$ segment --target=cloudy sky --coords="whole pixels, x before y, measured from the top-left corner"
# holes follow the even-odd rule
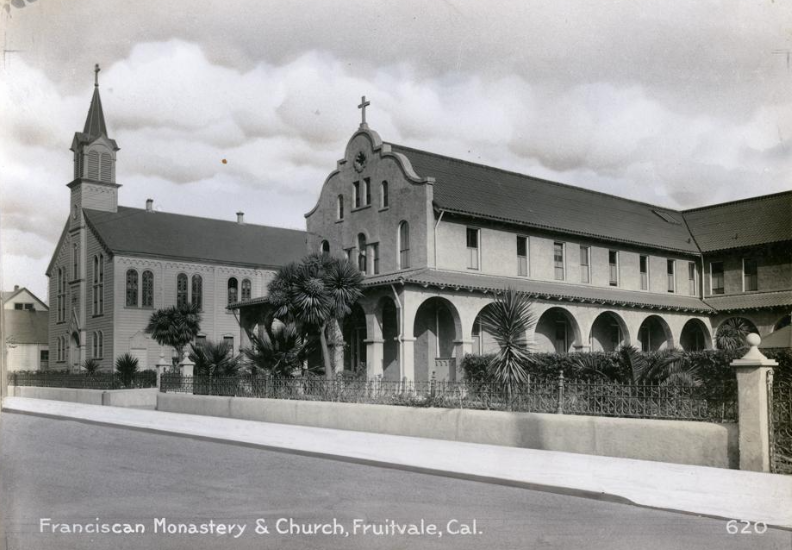
[[[3,289],[20,283],[46,298],[45,270],[68,212],[72,135],[82,129],[92,93],[94,63],[101,64],[101,93],[109,131],[121,148],[117,169],[121,205],[142,207],[149,196],[161,210],[232,220],[241,208],[249,222],[299,228],[358,123],[360,95],[371,100],[367,121],[386,140],[674,208],[686,208],[792,189],[792,9],[789,2],[660,0],[430,1],[172,0],[168,2],[105,0],[0,0],[0,38],[5,50],[0,67],[0,216]]]

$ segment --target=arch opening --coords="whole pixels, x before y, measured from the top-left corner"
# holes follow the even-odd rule
[[[552,307],[541,314],[535,327],[534,344],[535,351],[542,352],[569,353],[580,340],[580,330],[577,322],[570,312],[560,307]]]
[[[597,316],[592,326],[589,336],[590,346],[591,351],[596,351],[611,352],[623,345],[630,345],[630,339],[626,324],[620,316],[613,312],[607,311]]]

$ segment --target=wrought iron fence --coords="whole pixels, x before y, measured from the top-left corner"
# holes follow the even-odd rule
[[[770,460],[771,472],[792,475],[792,380],[788,378],[775,378],[771,375],[768,379],[770,433]]]
[[[8,385],[81,389],[98,389],[105,390],[122,389],[151,388],[156,387],[156,372],[148,370],[139,372],[131,376],[126,376],[116,373],[103,372],[94,374],[48,373],[43,371],[26,373],[7,373]]]
[[[534,378],[510,392],[492,385],[467,382],[429,381],[347,379],[342,377],[331,380],[320,378],[276,378],[267,376],[215,377],[184,377],[177,374],[164,374],[161,379],[160,391],[205,395],[399,405],[418,407],[437,407],[619,417],[692,420],[716,422],[737,422],[737,394],[736,381],[709,386],[642,385],[595,381],[567,380],[561,375],[557,378]]]

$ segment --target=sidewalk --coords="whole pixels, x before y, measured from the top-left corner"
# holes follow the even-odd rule
[[[758,522],[792,529],[792,477],[713,468],[476,444],[257,422],[232,419],[14,397],[7,397],[3,403],[3,411],[34,414],[252,446],[268,449],[435,474],[631,503],[642,506],[717,517]]]

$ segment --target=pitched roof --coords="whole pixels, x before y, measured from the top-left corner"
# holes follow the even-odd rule
[[[736,295],[724,295],[707,297],[705,300],[709,305],[719,311],[746,310],[792,305],[792,290],[783,290],[785,291],[762,292],[754,292]]]
[[[555,299],[586,302],[677,310],[696,311],[711,313],[713,309],[697,297],[672,294],[663,294],[560,283],[519,278],[513,278],[447,271],[426,268],[365,278],[363,286],[374,286],[404,282],[441,288],[462,289],[484,291],[500,291],[509,287],[537,298]]]
[[[97,138],[101,136],[108,136],[98,87],[95,87],[92,99],[84,128],[83,133],[90,137]]]
[[[84,213],[88,224],[104,245],[114,253],[123,255],[146,256],[254,267],[277,267],[302,258],[306,253],[306,233],[302,231],[176,214],[159,212],[149,212],[145,210],[119,206],[117,212],[107,212],[85,209]]]
[[[703,252],[708,252],[792,240],[792,191],[791,191],[683,211],[683,215],[698,245]]]
[[[48,309],[48,305],[44,301],[39,298],[31,291],[25,287],[19,287],[12,291],[2,291],[1,295],[2,297],[2,302],[5,303],[9,301],[21,293],[26,292],[43,306]]]
[[[436,207],[443,210],[540,228],[653,247],[697,254],[698,250],[678,211],[651,205],[569,185],[554,182],[398,145],[391,144],[392,151],[406,156],[419,176],[435,178],[434,199]]]
[[[48,344],[48,324],[49,312],[45,311],[5,310],[5,329],[6,337],[10,339],[17,344]]]

